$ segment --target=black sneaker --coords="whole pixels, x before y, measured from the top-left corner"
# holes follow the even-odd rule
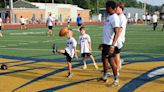
[[[52,46],[52,51],[55,55],[57,51],[57,49],[55,42]]]

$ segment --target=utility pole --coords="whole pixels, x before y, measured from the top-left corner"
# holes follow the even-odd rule
[[[13,0],[10,0],[9,4],[10,6],[10,18],[9,16],[11,25],[12,23],[12,22],[13,16],[12,18],[13,13],[12,15],[13,11],[12,12],[13,8]]]
[[[97,0],[96,5],[97,10],[97,14],[99,14],[99,0]]]
[[[65,4],[67,4],[67,0],[65,0]]]
[[[147,23],[147,16],[146,5],[147,1],[145,0],[144,1],[144,9],[145,21],[145,26]]]
[[[52,3],[54,3],[54,0],[52,0]]]

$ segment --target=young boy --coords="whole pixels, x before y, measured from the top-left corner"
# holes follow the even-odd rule
[[[78,59],[77,53],[76,49],[77,43],[74,37],[73,36],[73,30],[72,29],[68,29],[68,30],[66,34],[67,39],[66,43],[66,47],[65,50],[57,50],[55,46],[55,48],[53,52],[56,53],[56,52],[62,54],[66,56],[67,63],[68,65],[68,76],[66,77],[71,78],[72,76],[72,66],[71,61],[74,56],[75,56],[76,59]]]
[[[26,29],[27,29],[26,25],[25,24],[25,17],[24,19],[22,15],[20,18],[21,30]]]
[[[117,49],[118,47],[121,51],[122,46],[123,48],[123,44],[125,41],[125,36],[126,28],[127,20],[125,15],[124,14],[124,4],[122,2],[118,2],[117,5],[116,12],[119,16],[120,22],[120,29],[121,33],[119,39],[118,37],[117,45]],[[118,69],[118,73],[119,75],[119,70],[120,70],[122,66],[120,57],[120,53],[121,52],[117,53],[115,57],[116,59],[116,64]]]
[[[0,37],[3,37],[2,33],[2,29],[1,31],[2,27],[2,18],[0,16]]]
[[[80,33],[81,35],[79,37],[78,43],[80,47],[81,51],[80,49],[83,63],[84,64],[83,69],[87,69],[86,60],[87,56],[89,56],[94,65],[97,70],[98,70],[98,67],[94,59],[94,58],[91,53],[92,49],[91,44],[91,39],[89,35],[85,33],[87,32],[86,31],[85,27],[81,26],[83,27],[80,27],[79,31],[80,29]]]

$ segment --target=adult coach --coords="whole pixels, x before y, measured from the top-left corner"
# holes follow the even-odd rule
[[[48,30],[49,29],[47,34],[49,35],[47,36],[52,36],[53,32],[52,30],[53,26],[53,19],[51,14],[49,14],[49,17],[47,18],[46,25],[48,26]]]
[[[120,36],[121,31],[119,30],[120,24],[120,20],[118,16],[115,11],[116,11],[116,3],[113,1],[107,1],[106,4],[106,10],[109,15],[106,20],[106,23],[104,24],[103,33],[102,40],[102,44],[99,46],[102,47],[102,56],[103,68],[104,72],[102,78],[102,80],[107,80],[107,74],[108,66],[108,62],[110,63],[111,64],[114,76],[114,81],[112,86],[117,86],[119,82],[118,78],[117,67],[115,63],[116,62],[115,57],[116,54],[119,53],[120,50],[116,47],[117,43],[117,41]],[[107,59],[108,61],[107,63]]]
[[[76,20],[76,21],[78,28],[78,32],[79,30],[79,29],[82,25],[82,19],[79,13],[78,16]]]
[[[152,17],[153,25],[153,30],[156,31],[156,28],[158,24],[157,21],[158,21],[158,17],[155,12]]]

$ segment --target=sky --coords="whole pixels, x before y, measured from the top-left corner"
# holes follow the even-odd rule
[[[147,3],[152,5],[156,5],[161,6],[163,3],[164,5],[164,0],[146,0]],[[136,0],[138,1],[145,2],[145,0]]]

